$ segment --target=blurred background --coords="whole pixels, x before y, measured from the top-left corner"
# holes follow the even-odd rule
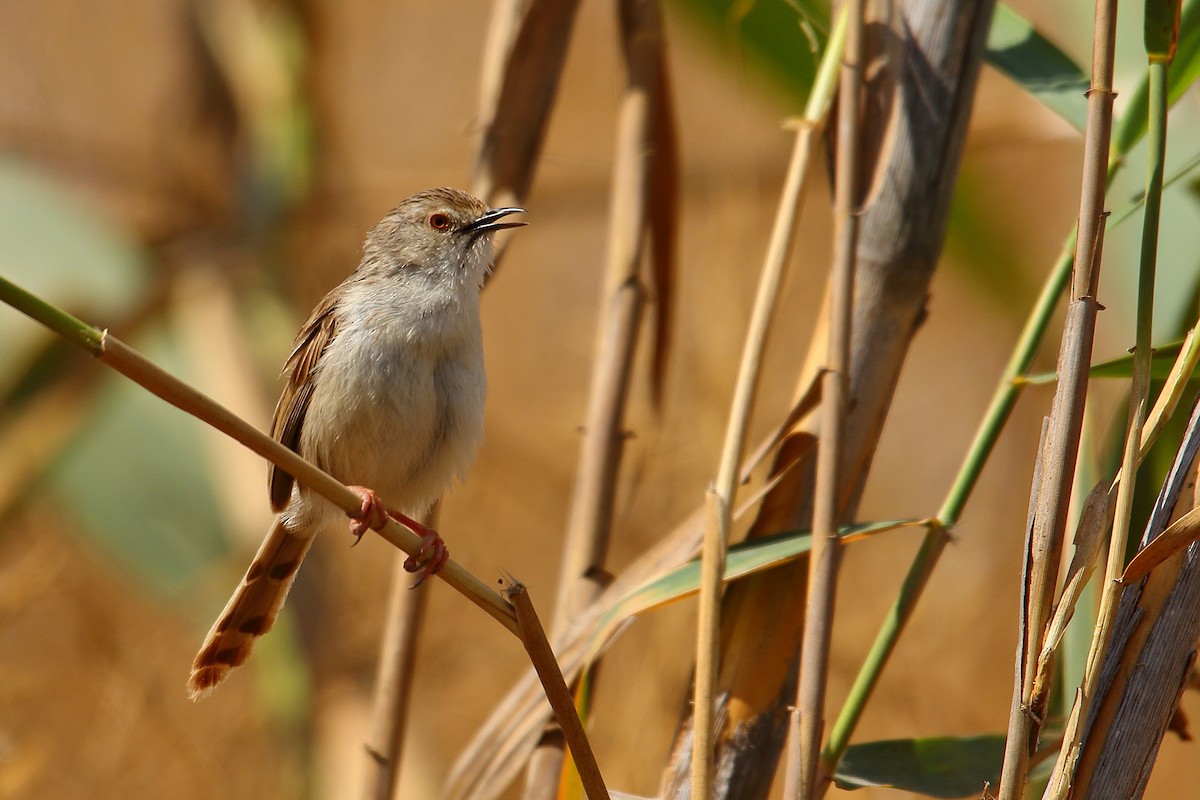
[[[315,301],[355,266],[364,232],[401,198],[432,185],[468,186],[478,128],[479,78],[491,4],[361,0],[334,2],[8,0],[0,3],[0,273],[125,340],[260,427],[267,427],[292,335]],[[0,797],[358,797],[369,703],[393,553],[378,539],[319,541],[302,570],[283,618],[249,663],[207,700],[191,704],[183,685],[198,644],[242,573],[269,520],[262,461],[66,347],[18,313],[0,307],[0,744]],[[616,115],[624,80],[612,3],[582,3],[542,158],[527,205],[529,226],[515,236],[482,304],[489,378],[486,442],[469,477],[446,498],[439,527],[458,561],[486,581],[508,571],[527,584],[549,618],[586,397],[601,287]],[[803,106],[779,66],[745,44],[759,13],[783,14],[786,50],[812,68],[801,18],[783,0],[717,4],[671,0],[664,7],[680,144],[681,212],[675,327],[662,410],[654,411],[645,368],[634,390],[612,561],[617,570],[699,506],[716,464],[744,331],[792,137],[781,124]],[[920,517],[935,513],[957,469],[1030,305],[1076,214],[1081,146],[1079,133],[993,70],[984,68],[948,243],[868,484],[861,519]],[[857,735],[857,740],[1003,731],[1009,707],[1023,526],[1034,450],[1052,388],[1027,391]],[[455,755],[528,663],[516,640],[452,591],[432,580],[400,797],[435,797]],[[641,620],[614,646],[598,684],[593,742],[610,786],[641,794],[655,793],[691,674],[692,603],[682,603]],[[830,215],[824,186],[810,193],[750,438],[756,442],[789,407],[795,363],[811,332],[830,256]],[[839,596],[830,702],[840,704],[921,535],[903,530],[849,548]],[[1163,229],[1176,242],[1159,271],[1163,336],[1178,324],[1190,298],[1197,252],[1195,187],[1177,186]],[[1097,357],[1116,356],[1131,344],[1136,225],[1128,225],[1107,244]],[[1090,7],[1048,9],[1029,1],[1014,5],[1083,65],[1090,50]],[[1165,799],[1200,780],[1195,749],[1168,734],[1148,795]],[[1120,387],[1098,383],[1091,410],[1098,436],[1125,413]],[[1140,22],[1129,21],[1121,81],[1137,80]],[[1136,165],[1109,205],[1121,206],[1142,180]],[[864,799],[908,796],[882,789],[858,792]],[[1194,91],[1178,112],[1197,116]],[[1052,370],[1055,336],[1040,366]]]

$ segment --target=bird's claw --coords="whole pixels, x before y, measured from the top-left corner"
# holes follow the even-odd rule
[[[389,518],[389,513],[378,496],[373,490],[359,486],[351,486],[350,488],[362,501],[359,511],[355,514],[350,514],[351,521],[349,526],[351,534],[356,538],[352,547],[358,544],[367,530],[378,530],[385,526]]]
[[[449,559],[448,549],[440,535],[435,531],[402,514],[388,510],[373,490],[360,486],[349,486],[351,490],[363,500],[357,514],[350,514],[350,532],[355,538],[354,547],[368,530],[379,530],[387,524],[389,517],[396,519],[421,537],[422,543],[419,553],[406,559],[403,565],[406,571],[420,574],[411,588],[417,588],[425,579],[439,571]]]
[[[414,589],[421,585],[425,579],[439,571],[449,559],[448,549],[438,533],[425,527],[421,534],[422,546],[418,556],[410,556],[404,563],[404,570],[415,573],[420,573],[416,581],[410,588]]]

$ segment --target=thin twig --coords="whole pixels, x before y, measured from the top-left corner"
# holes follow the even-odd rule
[[[510,580],[504,590],[504,595],[515,609],[521,640],[540,679],[559,725],[562,730],[589,800],[607,800],[608,794],[603,779],[574,704],[574,700],[539,621],[525,586],[518,582]]]
[[[1116,11],[1116,0],[1096,0],[1091,87],[1088,94],[1088,113],[1072,294],[1059,357],[1058,372],[1060,379],[1054,399],[1045,443],[1039,454],[1040,478],[1032,488],[1031,540],[1026,557],[1023,623],[1019,635],[1019,666],[1010,713],[1007,741],[999,791],[1000,800],[1016,800],[1022,795],[1044,708],[1034,705],[1033,689],[1045,628],[1053,601],[1064,536],[1069,497],[1075,469],[1098,304],[1096,300],[1102,251],[1107,162],[1111,135],[1113,98],[1112,85]]]

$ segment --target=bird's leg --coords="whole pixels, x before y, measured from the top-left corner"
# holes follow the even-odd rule
[[[351,534],[355,536],[355,541],[353,546],[358,544],[364,534],[369,530],[378,530],[385,526],[389,515],[387,510],[378,496],[373,490],[360,486],[350,486],[349,489],[359,496],[362,502],[358,514],[347,514],[352,519],[349,526]]]
[[[350,531],[356,538],[355,545],[368,529],[378,530],[385,526],[389,515],[421,537],[422,543],[418,556],[410,556],[404,563],[405,571],[421,573],[412,588],[419,586],[426,578],[438,572],[449,558],[448,550],[443,540],[437,532],[399,512],[386,508],[376,493],[371,489],[359,486],[348,487],[362,499],[362,505],[357,515],[351,515]]]

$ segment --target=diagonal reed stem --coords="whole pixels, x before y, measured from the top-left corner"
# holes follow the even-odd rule
[[[348,513],[357,513],[362,500],[344,485],[277,441],[259,431],[211,399],[168,373],[106,331],[101,331],[64,312],[0,276],[0,299],[90,352],[101,361],[167,402],[219,430],[296,477],[300,481]],[[518,626],[512,607],[489,587],[452,560],[437,575],[515,634]],[[377,532],[388,542],[411,555],[420,554],[421,538],[390,518],[388,524]]]

